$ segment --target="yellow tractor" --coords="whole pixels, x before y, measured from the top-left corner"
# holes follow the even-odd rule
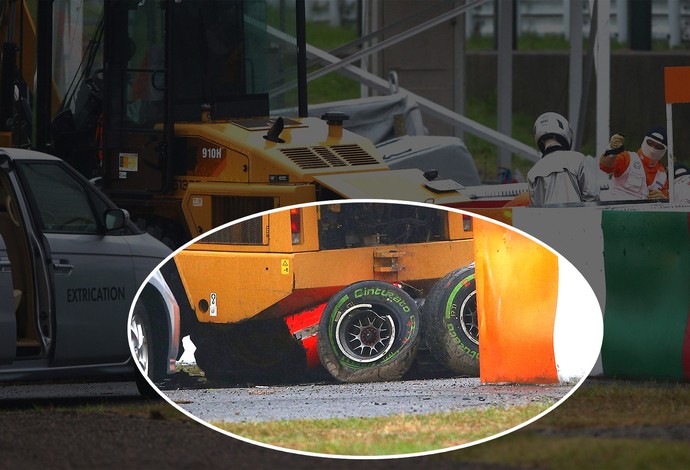
[[[74,79],[66,90],[61,90],[53,74],[53,50],[68,43],[60,34],[71,30],[60,22],[53,33],[52,23],[68,15],[53,15],[54,2],[38,1],[35,16],[23,1],[4,3],[0,29],[5,39],[0,78],[0,136],[7,146],[33,147],[66,160],[88,178],[98,178],[104,191],[119,206],[128,210],[136,224],[173,247],[226,222],[264,210],[299,203],[385,193],[381,197],[454,204],[469,201],[451,187],[426,179],[422,169],[391,170],[370,141],[343,128],[348,116],[337,112],[324,112],[322,119],[307,116],[305,0],[274,2],[250,0],[174,0],[152,1],[106,0],[95,9],[94,30]],[[94,4],[84,5],[84,26]]]
[[[307,368],[323,365],[334,378],[346,382],[393,380],[402,377],[411,367],[421,345],[439,358],[440,363],[457,373],[478,375],[478,327],[474,282],[472,217],[427,205],[351,201],[337,204],[329,203],[273,211],[211,232],[176,254],[174,259],[197,323],[192,332],[196,362],[210,380],[300,380]]]

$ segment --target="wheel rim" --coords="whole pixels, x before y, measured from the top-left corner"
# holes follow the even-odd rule
[[[476,296],[476,290],[474,290],[464,299],[461,308],[461,325],[464,333],[472,342],[478,345],[479,343],[479,337],[478,320]]]
[[[148,374],[149,361],[148,352],[148,340],[146,336],[145,328],[142,320],[140,316],[133,313],[130,324],[130,343],[131,343],[135,359],[142,369],[145,374]]]
[[[392,316],[387,314],[381,315],[374,310],[372,304],[360,304],[347,309],[337,321],[335,332],[338,347],[345,356],[354,361],[362,363],[369,363],[378,360],[386,355],[392,347],[395,340],[395,324]]]

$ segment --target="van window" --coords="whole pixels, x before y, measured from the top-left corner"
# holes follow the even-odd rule
[[[98,213],[102,214],[105,210],[106,206],[104,202],[91,200],[84,184],[59,164],[47,163],[20,163],[21,174],[27,181],[39,218],[40,230],[47,232],[70,233],[90,233],[95,234],[99,232]],[[103,205],[97,209],[92,204]]]

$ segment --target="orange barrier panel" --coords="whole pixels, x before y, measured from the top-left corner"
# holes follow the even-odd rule
[[[475,247],[475,273],[479,316],[480,346],[480,378],[483,383],[513,382],[522,383],[558,383],[553,339],[558,295],[558,256],[540,244],[514,230],[495,223],[475,218],[474,223]]]
[[[681,67],[664,67],[665,89],[665,101],[667,104],[678,103],[686,103],[690,102],[690,86],[688,86],[690,79],[690,66],[685,66]]]

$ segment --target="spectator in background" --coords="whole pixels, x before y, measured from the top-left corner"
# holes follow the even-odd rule
[[[676,163],[674,166],[674,180],[673,203],[676,203],[684,205],[690,205],[690,169],[685,164]]]
[[[663,157],[667,148],[667,140],[666,129],[662,127],[656,127],[649,130],[645,136],[637,152],[625,151],[624,146],[625,138],[623,134],[615,134],[611,137],[608,148],[600,157],[600,168],[605,172],[612,175],[612,187],[610,191],[614,195],[614,199],[659,199],[668,198],[668,182],[667,173],[660,161]]]

